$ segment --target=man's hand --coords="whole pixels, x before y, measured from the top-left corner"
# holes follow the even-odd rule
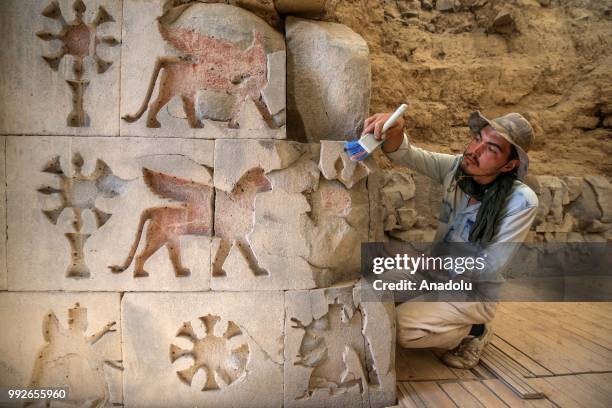
[[[384,124],[393,113],[376,113],[365,120],[362,135],[369,133],[374,133],[375,138],[378,140],[387,140],[382,146],[383,151],[388,152],[395,152],[403,142],[403,130],[405,122],[403,118],[399,117],[395,123],[383,134],[381,133]]]

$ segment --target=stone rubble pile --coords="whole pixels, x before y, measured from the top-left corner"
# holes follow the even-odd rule
[[[527,239],[528,242],[608,242],[612,240],[612,185],[608,179],[602,176],[557,176],[539,175],[527,177],[526,183],[536,192],[539,202],[536,218]],[[389,236],[404,241],[413,241],[430,242],[434,235],[443,194],[440,187],[429,179],[404,168],[396,167],[381,171],[382,177],[381,201],[384,209],[384,229]]]

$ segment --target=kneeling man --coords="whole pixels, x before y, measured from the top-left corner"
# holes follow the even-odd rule
[[[493,243],[520,243],[525,239],[536,214],[538,203],[536,194],[523,182],[529,163],[527,153],[534,140],[534,132],[528,121],[518,113],[512,113],[490,120],[478,112],[473,112],[467,121],[473,138],[460,156],[433,152],[410,145],[407,136],[403,133],[404,123],[401,119],[383,135],[381,130],[390,113],[378,113],[365,120],[364,133],[374,132],[377,139],[385,139],[382,149],[394,163],[409,167],[441,184],[444,194],[435,241],[473,243],[485,248]],[[457,368],[472,368],[477,364],[484,348],[493,339],[490,323],[494,319],[496,303],[492,302],[438,302],[434,303],[406,302],[397,308],[397,338],[400,345],[406,348],[442,348],[448,350],[442,358],[447,365]]]

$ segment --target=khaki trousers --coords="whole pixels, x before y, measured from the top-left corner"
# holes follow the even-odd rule
[[[497,303],[491,302],[405,302],[396,308],[397,332],[397,338],[398,344],[405,348],[433,348],[452,349],[459,345],[462,339],[466,337],[470,331],[473,324],[482,324],[490,322],[494,317]]]

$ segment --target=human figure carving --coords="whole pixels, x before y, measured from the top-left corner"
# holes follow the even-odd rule
[[[115,322],[108,323],[98,332],[89,336],[86,335],[88,325],[87,310],[76,303],[75,307],[68,310],[68,329],[61,326],[54,312],[49,311],[43,320],[43,336],[46,342],[39,353],[34,366],[31,383],[31,388],[69,387],[68,395],[70,399],[69,406],[96,407],[107,406],[110,398],[108,386],[103,368],[105,364],[117,369],[123,370],[121,361],[105,359],[96,352],[95,344],[107,334],[111,332],[116,332]]]
[[[290,318],[293,323],[292,328],[303,329],[304,333],[295,365],[312,368],[307,389],[298,399],[306,399],[311,398],[317,389],[328,389],[331,395],[344,392],[357,384],[361,393],[367,388],[367,380],[361,366],[361,359],[350,345],[338,340],[346,336],[346,332],[351,320],[344,322],[342,318],[343,313],[341,304],[330,304],[328,313],[320,318],[312,320],[307,326],[296,318]],[[350,367],[355,364],[359,367]],[[357,318],[357,313],[352,318]],[[355,371],[359,373],[356,377]]]

